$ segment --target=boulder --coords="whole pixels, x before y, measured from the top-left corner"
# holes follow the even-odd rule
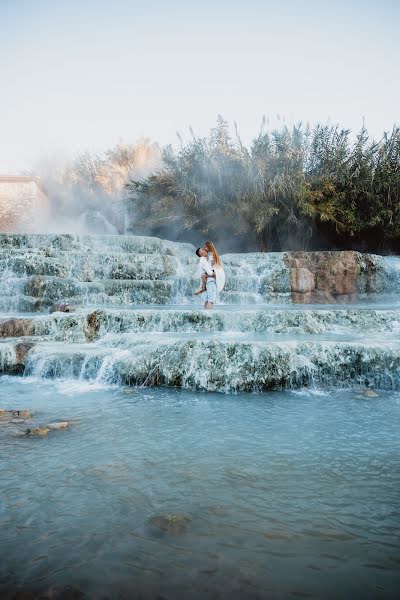
[[[16,337],[29,336],[33,335],[34,331],[34,324],[32,319],[13,318],[0,322],[0,337]]]
[[[355,300],[357,295],[357,280],[360,270],[359,257],[358,253],[353,251],[333,252],[293,252],[285,254],[285,261],[290,268],[292,303],[317,303],[350,302]]]
[[[25,361],[25,359],[27,352],[35,345],[31,342],[21,342],[17,344],[16,344],[15,348],[16,356],[16,364],[19,365],[24,365]]]
[[[87,341],[91,342],[98,338],[100,326],[104,318],[104,312],[100,310],[95,311],[87,315],[86,320],[83,327],[83,332]]]
[[[50,313],[57,312],[62,312],[69,313],[75,311],[74,307],[70,304],[66,303],[53,303],[49,310]]]

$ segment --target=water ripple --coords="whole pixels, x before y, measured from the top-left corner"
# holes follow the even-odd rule
[[[67,431],[51,431],[44,440],[13,436],[18,425],[0,424],[0,442],[2,451],[0,512],[1,542],[0,589],[3,598],[11,598],[16,589],[37,596],[61,598],[64,593],[93,597],[204,598],[326,597],[395,598],[399,583],[400,480],[399,395],[385,394],[359,402],[351,391],[312,392],[224,396],[175,390],[125,389],[73,382],[36,382],[0,377],[0,408],[26,408],[33,412],[32,423],[40,425],[60,419],[71,422]]]

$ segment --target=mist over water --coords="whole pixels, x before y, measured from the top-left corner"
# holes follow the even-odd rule
[[[120,143],[100,156],[86,152],[78,155],[71,163],[48,159],[39,161],[34,174],[40,178],[48,198],[49,207],[40,208],[35,222],[28,225],[17,222],[15,231],[22,233],[70,233],[78,235],[87,234],[123,234],[127,232],[129,217],[129,208],[125,186],[129,179],[141,179],[146,177],[161,165],[161,151],[158,145],[145,138],[133,145]]]
[[[191,130],[191,136],[185,140],[178,134],[180,147],[162,146],[145,138],[133,145],[121,143],[100,155],[83,152],[68,164],[59,164],[55,161],[42,161],[33,175],[39,175],[48,193],[42,203],[23,201],[33,217],[27,219],[24,203],[15,211],[13,229],[9,225],[2,231],[52,233],[149,235],[174,241],[189,242],[197,246],[210,238],[218,247],[219,252],[353,250],[383,254],[400,253],[400,217],[397,200],[400,188],[400,128],[396,126],[376,143],[364,126],[354,135],[339,126],[317,125],[313,128],[300,122],[291,128],[285,125],[278,129],[267,129],[267,118],[263,119],[258,134],[248,146],[243,142],[235,122],[233,127],[219,114],[207,137],[200,137]],[[1,228],[2,193],[0,188],[0,224]],[[8,199],[11,217],[15,205]]]

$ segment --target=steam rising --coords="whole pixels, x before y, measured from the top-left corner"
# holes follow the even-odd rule
[[[56,161],[42,161],[39,167],[39,175],[47,192],[50,202],[50,215],[43,214],[38,224],[33,225],[35,232],[44,233],[105,234],[124,234],[127,228],[127,209],[125,185],[130,178],[143,179],[161,166],[161,151],[158,145],[146,138],[138,141],[135,145],[125,144],[118,144],[101,156],[91,154],[87,152],[77,156],[71,164],[61,164]]]

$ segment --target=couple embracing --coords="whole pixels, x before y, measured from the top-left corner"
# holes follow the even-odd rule
[[[219,255],[213,243],[207,240],[204,245],[196,250],[196,254],[199,258],[199,274],[201,277],[201,286],[196,290],[195,295],[203,294],[204,302],[204,309],[211,310],[214,308],[218,294],[222,291],[225,283],[225,275]]]

